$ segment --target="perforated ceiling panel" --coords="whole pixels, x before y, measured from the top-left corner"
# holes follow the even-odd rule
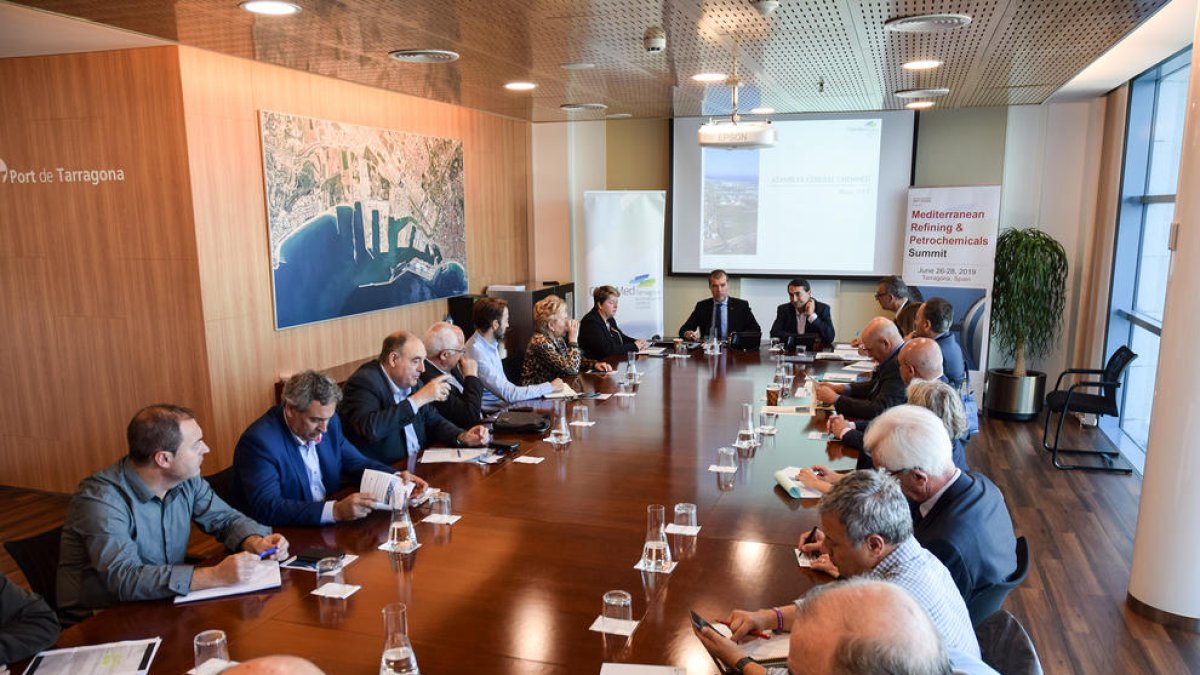
[[[779,112],[846,111],[902,108],[906,101],[892,95],[900,89],[947,87],[951,93],[937,100],[940,108],[1039,103],[1164,4],[1165,0],[785,0],[772,17],[763,17],[745,0],[298,0],[305,10],[293,17],[256,17],[237,8],[237,0],[21,0],[23,4],[181,42],[188,45],[534,121],[602,118],[607,112],[655,117],[729,114],[731,99],[728,86],[696,84],[689,77],[700,72],[730,72],[736,50],[742,111],[765,105]],[[972,16],[969,26],[933,34],[891,33],[883,28],[888,19],[928,13],[954,13]],[[409,48],[451,49],[462,54],[460,61],[444,65],[404,65],[387,57],[389,51]],[[653,25],[664,27],[669,42],[666,52],[651,55],[643,49],[642,32]],[[558,107],[565,102],[599,102],[609,106],[605,112],[567,114]],[[945,65],[932,71],[912,72],[900,67],[909,60],[940,59]],[[532,93],[509,92],[501,86],[516,79],[540,84]],[[592,62],[592,69],[565,71],[561,63]]]

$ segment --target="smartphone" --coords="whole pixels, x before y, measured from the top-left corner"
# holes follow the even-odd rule
[[[692,624],[697,630],[701,630],[705,627],[711,628],[716,632],[716,628],[693,611],[689,610]]]
[[[496,451],[496,454],[503,454],[517,450],[519,447],[519,442],[515,441],[508,441],[494,440],[488,443],[488,447]]]
[[[344,552],[338,549],[311,546],[303,549],[297,552],[296,556],[298,560],[306,562],[315,562],[328,557],[340,558],[344,556]]]

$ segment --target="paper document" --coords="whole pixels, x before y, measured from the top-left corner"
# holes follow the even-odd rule
[[[477,448],[460,449],[438,448],[428,448],[422,454],[420,458],[420,463],[424,464],[441,463],[467,463],[475,461],[485,453],[485,450]]]
[[[774,634],[769,640],[755,639],[741,645],[742,650],[749,656],[760,661],[787,657],[789,649],[790,633],[784,632]]]
[[[598,632],[626,636],[632,635],[639,623],[638,621],[607,618],[603,616],[598,616],[589,629]]]
[[[423,523],[438,524],[452,525],[463,517],[460,515],[454,515],[432,514],[422,520]]]
[[[270,589],[275,589],[281,587],[280,565],[277,561],[269,560],[261,560],[258,564],[256,569],[249,580],[233,585],[194,591],[184,596],[176,596],[173,604],[178,604],[255,592]]]
[[[403,491],[405,497],[409,497],[416,483],[407,483],[397,475],[372,469],[365,469],[362,475],[359,491],[373,496],[375,500],[374,509],[392,509],[392,504],[399,503],[396,495],[398,491]]]
[[[311,594],[313,595],[338,599],[344,599],[349,597],[361,589],[361,585],[355,585],[340,583],[326,583],[326,584],[312,591]]]
[[[734,466],[720,466],[713,464],[708,467],[708,471],[716,473],[736,473],[738,467]]]
[[[816,431],[811,431],[808,435],[808,440],[821,441],[830,441],[837,440],[832,434]]]
[[[822,494],[804,486],[792,479],[801,471],[798,467],[793,467],[789,466],[775,472],[774,476],[778,484],[793,498],[820,498]]]
[[[639,355],[656,356],[660,356],[666,351],[666,347],[648,347],[648,348],[635,352]]]
[[[529,464],[537,464],[542,462],[546,458],[534,456],[525,455],[517,457],[512,460],[516,463]]]
[[[687,536],[697,536],[702,526],[688,526],[672,523],[666,525],[664,529],[667,534],[677,534]]]
[[[812,560],[809,556],[802,552],[800,548],[795,548],[794,550],[799,568],[800,567],[805,568],[811,568]]]
[[[873,361],[861,361],[850,364],[844,368],[849,371],[866,372],[873,372],[877,366]]]
[[[780,415],[793,415],[810,416],[813,414],[810,405],[800,405],[796,406],[763,406],[761,410],[763,412],[774,413]]]
[[[161,643],[160,637],[141,640],[118,642],[73,648],[44,651],[33,658],[24,672],[28,675],[131,675],[147,673]]]
[[[828,382],[835,382],[846,383],[855,382],[858,378],[858,373],[841,371],[837,371],[835,372],[828,372],[820,376],[821,381]]]
[[[653,665],[606,663],[603,663],[600,671],[600,675],[687,675],[687,670],[681,667]]]
[[[579,396],[579,393],[567,384],[565,382],[559,391],[553,392],[544,396],[544,398],[549,400],[573,398]]]

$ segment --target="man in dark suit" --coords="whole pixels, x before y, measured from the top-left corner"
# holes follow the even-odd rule
[[[934,296],[922,304],[917,310],[914,325],[915,336],[934,339],[942,351],[943,371],[949,384],[957,390],[966,379],[966,368],[962,350],[954,334],[950,330],[953,320],[953,307],[947,300]]]
[[[425,368],[426,351],[423,342],[407,331],[397,331],[384,339],[379,358],[363,364],[346,382],[344,388],[345,397],[339,406],[339,413],[345,422],[346,436],[365,454],[381,462],[394,463],[416,457],[422,449],[433,443],[454,447],[483,446],[491,440],[487,428],[479,425],[464,431],[441,415],[432,404],[447,400],[452,387],[448,381],[453,376],[445,374],[433,378],[419,389],[420,377]]]
[[[914,328],[915,316],[920,301],[914,288],[909,288],[900,276],[891,275],[879,281],[875,298],[881,308],[894,313],[894,321],[902,336],[907,338]]]
[[[890,409],[872,423],[865,440],[873,452],[875,467],[897,475],[903,491],[913,507],[915,538],[947,567],[968,606],[980,593],[1002,582],[1016,570],[1016,540],[1003,495],[991,481],[981,474],[961,471],[952,464],[948,436],[942,423],[931,411],[918,406],[904,405]]]
[[[787,290],[790,302],[778,305],[776,318],[770,331],[770,337],[786,341],[789,337],[806,334],[819,336],[822,343],[829,345],[834,343],[835,333],[829,305],[815,300],[812,296],[809,282],[804,277],[798,277],[789,282]]]
[[[446,399],[432,404],[443,417],[458,427],[469,428],[479,423],[482,417],[483,383],[478,377],[478,364],[466,355],[465,340],[462,329],[448,322],[436,322],[426,331],[423,341],[427,354],[424,371],[420,375],[420,382],[426,385],[443,375],[450,375],[444,381],[450,385]]]
[[[243,433],[235,449],[233,491],[234,503],[261,522],[275,526],[299,525],[314,526],[361,518],[372,512],[376,500],[369,494],[356,492],[338,500],[328,499],[345,484],[357,484],[366,468],[392,473],[391,466],[367,458],[344,437],[335,409],[342,395],[336,383],[327,375],[310,370],[290,377],[282,392],[283,403],[270,409]],[[414,495],[424,490],[426,482],[406,471],[400,471],[401,477],[416,484]]]
[[[843,384],[822,383],[815,388],[814,395],[820,402],[833,405],[837,413],[850,419],[871,420],[888,408],[905,402],[905,384],[899,372],[898,352],[904,343],[897,328],[892,321],[883,317],[877,317],[869,321],[862,334],[862,345],[870,356],[878,362],[878,366],[868,381]]]
[[[620,292],[612,286],[604,285],[593,290],[594,307],[580,320],[578,342],[582,352],[583,358],[594,361],[643,349],[648,345],[646,341],[636,339],[624,334],[618,327],[614,317],[618,308]]]
[[[761,328],[753,315],[748,302],[728,295],[728,276],[724,270],[715,270],[709,274],[708,282],[712,298],[699,301],[688,318],[680,328],[679,334],[687,340],[698,340],[714,335],[720,340],[724,340],[732,333],[761,333]]]

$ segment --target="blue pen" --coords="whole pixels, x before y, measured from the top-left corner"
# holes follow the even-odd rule
[[[265,559],[269,556],[277,553],[278,549],[277,547],[272,547],[260,553],[259,554],[260,559]]]

